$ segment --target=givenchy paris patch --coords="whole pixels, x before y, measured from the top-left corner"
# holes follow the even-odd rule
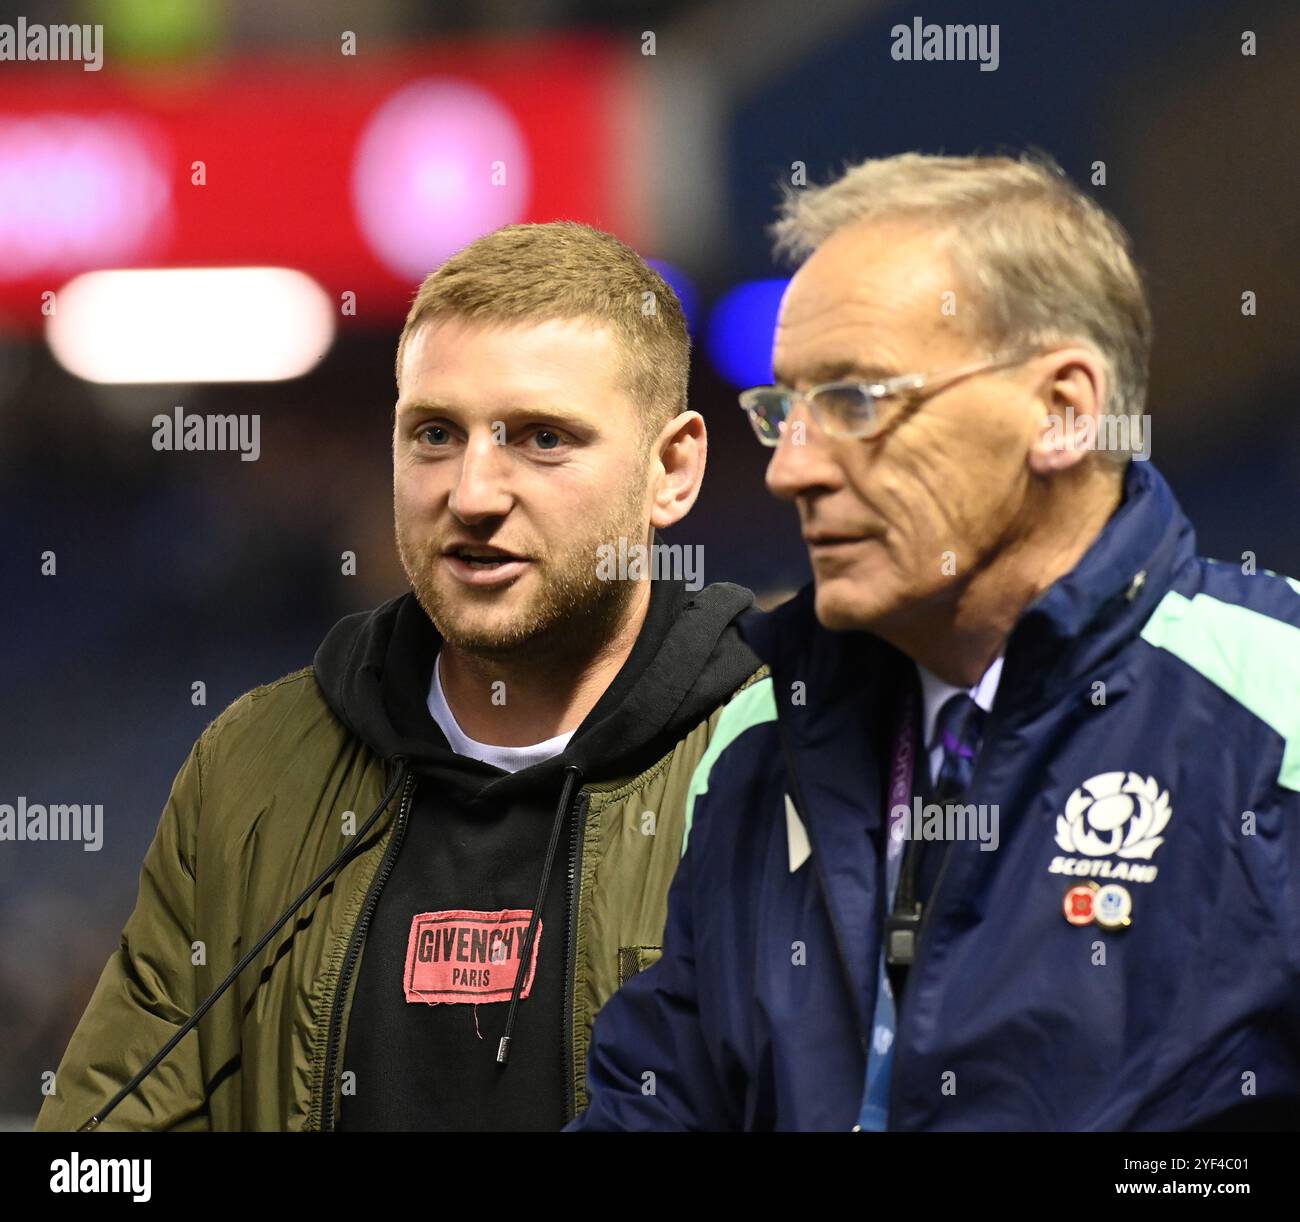
[[[515,909],[492,912],[455,910],[417,914],[413,916],[404,971],[404,987],[407,1003],[483,1003],[509,1001],[521,966],[521,957],[532,910]],[[539,920],[520,997],[527,998],[535,975],[543,927]]]

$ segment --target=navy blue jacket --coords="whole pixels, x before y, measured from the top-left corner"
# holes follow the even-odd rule
[[[1300,1124],[1300,583],[1196,557],[1194,535],[1165,482],[1148,463],[1130,465],[1123,502],[1080,563],[1029,606],[1013,630],[967,802],[998,806],[999,848],[989,853],[973,840],[950,840],[900,1006],[890,1106],[891,1129],[1168,1129]],[[816,623],[810,588],[772,614],[750,616],[741,628],[772,674],[730,702],[694,781],[688,846],[672,887],[663,959],[628,983],[597,1016],[588,1068],[589,1106],[573,1129],[851,1129],[860,1111],[883,916],[881,850],[888,744],[912,664],[871,634],[828,632]],[[1127,889],[1132,908],[1126,929],[1069,922],[1063,906],[1068,889],[1090,883]]]

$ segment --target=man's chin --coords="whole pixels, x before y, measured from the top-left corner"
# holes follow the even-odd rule
[[[820,623],[826,628],[836,631],[869,631],[893,606],[893,602],[882,587],[882,583],[873,580],[855,579],[846,575],[839,575],[832,577],[815,579],[815,612]]]
[[[502,656],[526,647],[536,640],[539,626],[527,599],[512,595],[512,590],[495,591],[490,598],[481,593],[438,589],[420,597],[420,602],[442,638],[454,647],[471,654]]]
[[[609,637],[628,598],[621,589],[626,583],[602,583],[598,596],[576,584],[544,585],[530,572],[506,587],[480,590],[435,580],[417,587],[417,598],[442,638],[453,647],[473,655],[502,659],[523,654],[563,654],[584,649]]]

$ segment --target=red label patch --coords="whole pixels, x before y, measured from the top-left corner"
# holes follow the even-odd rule
[[[532,910],[505,910],[494,912],[453,910],[415,915],[409,937],[404,976],[405,995],[408,1003],[484,1003],[510,1000],[520,966],[521,957]],[[543,925],[539,919],[520,998],[528,997],[536,970]]]

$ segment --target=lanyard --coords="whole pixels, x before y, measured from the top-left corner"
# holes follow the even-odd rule
[[[905,823],[912,804],[914,778],[918,745],[917,694],[913,683],[905,687],[901,713],[894,732],[891,748],[887,810],[888,830],[886,845],[887,911],[892,909],[900,875],[905,837]]]
[[[906,683],[902,706],[892,740],[887,797],[887,827],[885,861],[886,891],[886,919],[879,956],[876,1001],[869,1044],[864,1096],[856,1130],[884,1131],[887,1126],[889,1092],[897,1018],[894,995],[887,968],[888,963],[910,963],[920,919],[919,906],[914,903],[914,881],[910,871],[904,882],[903,909],[895,912],[895,902],[902,872],[906,820],[910,812],[918,746],[917,684]]]

